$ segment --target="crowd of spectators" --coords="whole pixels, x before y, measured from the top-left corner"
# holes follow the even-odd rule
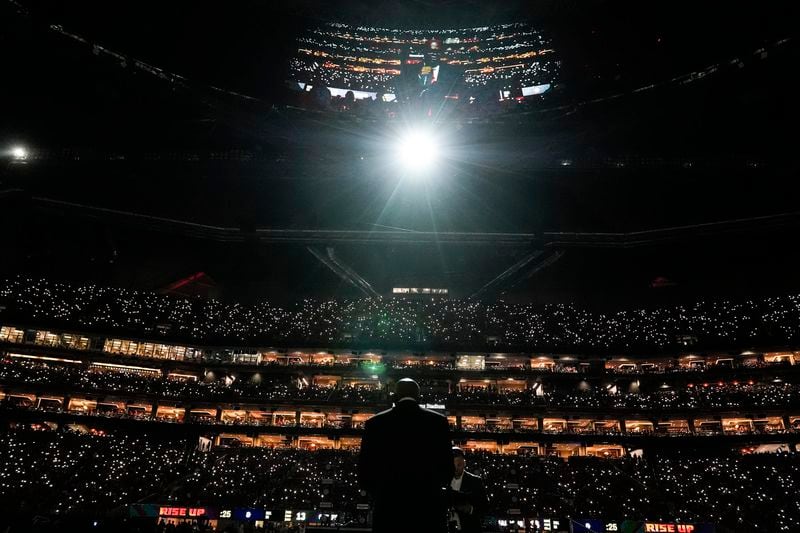
[[[569,462],[551,458],[532,460],[515,456],[487,454],[474,454],[468,457],[467,469],[484,475],[494,508],[503,509],[512,508],[531,509],[542,516],[596,517],[611,520],[639,517],[653,521],[712,522],[722,531],[791,531],[800,510],[800,503],[793,498],[786,499],[786,489],[800,484],[800,465],[793,454],[703,457],[685,455],[676,457],[628,458],[611,460],[585,457],[570,458]],[[520,488],[509,489],[509,484]]]
[[[416,75],[432,77],[432,73],[421,74],[423,66],[453,69],[455,79],[448,81],[453,87],[465,89],[489,86],[496,90],[509,90],[552,82],[557,74],[559,63],[554,58],[550,42],[538,31],[525,24],[506,24],[479,28],[436,30],[404,30],[381,28],[355,27],[334,23],[312,29],[299,38],[297,52],[290,63],[290,75],[293,80],[329,87],[384,93],[396,93],[400,85],[413,73],[412,79],[421,84]]]
[[[105,517],[133,502],[171,502],[183,505],[318,510],[327,501],[345,523],[355,524],[365,513],[356,506],[368,501],[356,480],[356,451],[247,448],[197,452],[193,442],[140,435],[94,435],[57,431],[16,430],[0,433],[0,499],[9,515],[33,516],[74,515]],[[792,531],[800,518],[800,501],[794,496],[800,489],[800,458],[792,453],[702,455],[697,453],[677,455],[652,454],[639,458],[604,459],[588,457],[561,458],[477,453],[467,454],[467,469],[484,477],[490,502],[487,515],[491,518],[507,517],[508,509],[520,509],[522,517],[586,517],[618,521],[626,519],[716,523],[719,531]]]
[[[488,83],[492,76],[478,71],[467,75],[465,79],[478,85],[468,97],[448,95],[438,86],[420,92],[418,88],[407,92],[413,95],[400,98],[395,95],[376,91],[374,96],[361,94],[357,96],[354,91],[332,91],[323,85],[309,85],[305,91],[291,91],[287,101],[288,109],[299,108],[301,112],[337,113],[336,118],[373,121],[396,120],[401,117],[428,117],[436,110],[437,120],[462,123],[491,121],[496,122],[532,113],[541,108],[541,94],[526,96],[510,91],[501,99],[500,92]],[[536,75],[540,69],[532,67],[524,69],[509,69],[509,73],[515,73],[523,79]],[[347,72],[348,80],[367,77],[365,73]],[[360,82],[368,85],[375,78],[370,74],[369,81]]]
[[[350,300],[304,300],[284,307],[267,302],[249,305],[206,299],[189,299],[147,292],[87,284],[75,285],[20,277],[0,282],[0,319],[35,323],[46,323],[81,330],[125,333],[145,338],[170,338],[198,343],[315,343],[328,346],[360,343],[375,346],[468,346],[473,349],[489,346],[515,347],[536,350],[607,350],[685,348],[686,344],[742,347],[759,341],[796,345],[800,340],[800,294],[759,299],[700,301],[690,305],[598,312],[570,304],[538,305],[451,299],[424,300],[384,297]]]
[[[626,392],[611,394],[599,388],[583,391],[560,391],[545,395],[545,401],[549,406],[560,407],[571,406],[577,408],[612,408],[650,410],[689,409],[727,409],[778,408],[800,406],[800,386],[786,383],[749,383],[729,383],[705,384],[669,388],[648,392]]]
[[[389,404],[390,395],[387,386],[379,384],[372,386],[342,385],[321,386],[290,376],[265,377],[258,374],[258,379],[176,379],[160,374],[144,374],[134,371],[95,369],[91,367],[45,363],[7,358],[0,361],[0,384],[29,386],[45,385],[65,393],[86,392],[145,394],[164,399],[238,402],[242,401],[309,402],[382,406]],[[786,382],[734,382],[704,383],[658,387],[652,390],[610,390],[604,387],[566,386],[503,391],[494,386],[450,386],[434,380],[419,380],[423,387],[422,402],[451,406],[548,407],[574,409],[631,409],[647,411],[661,411],[675,409],[743,409],[800,407],[800,385]]]
[[[26,514],[59,514],[75,512],[107,513],[119,506],[135,502],[152,494],[169,494],[169,485],[194,471],[191,461],[192,449],[187,443],[161,442],[149,439],[146,435],[135,437],[126,436],[108,437],[44,431],[11,431],[0,434],[0,500],[4,501],[4,508]]]
[[[98,391],[116,393],[147,394],[166,399],[238,401],[243,399],[281,401],[302,401],[311,400],[321,402],[358,403],[382,401],[382,391],[363,387],[349,386],[337,387],[299,384],[297,379],[283,378],[264,378],[245,380],[218,379],[212,381],[174,378],[131,371],[94,370],[90,368],[6,359],[0,362],[0,382],[11,384],[47,385],[61,388],[66,391]]]

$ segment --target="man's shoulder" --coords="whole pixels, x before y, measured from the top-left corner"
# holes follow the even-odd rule
[[[371,416],[370,420],[373,419],[387,416],[391,414],[393,410],[394,409],[390,408],[377,413],[372,417]]]
[[[465,479],[468,479],[472,481],[482,482],[482,478],[478,475],[465,470],[464,475]]]
[[[365,423],[365,427],[373,426],[376,424],[380,424],[381,420],[382,420],[390,416],[392,412],[391,408],[380,412],[367,419]]]
[[[390,423],[388,421],[396,417],[404,417],[409,416],[416,417],[420,417],[433,423],[442,423],[446,424],[447,420],[445,416],[439,413],[417,405],[417,409],[408,409],[398,410],[396,406],[392,408],[382,411],[374,415],[365,422],[365,427],[372,427],[379,426],[384,423]]]
[[[433,420],[438,419],[442,419],[446,421],[447,417],[442,414],[424,407],[420,406],[420,411],[424,413],[424,416],[431,418]]]

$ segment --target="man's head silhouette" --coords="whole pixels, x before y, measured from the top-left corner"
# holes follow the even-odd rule
[[[395,402],[399,401],[404,398],[411,398],[415,401],[418,401],[420,396],[420,387],[415,381],[409,378],[403,378],[398,381],[395,388]]]

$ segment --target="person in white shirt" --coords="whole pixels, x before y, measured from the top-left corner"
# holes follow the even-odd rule
[[[467,533],[476,533],[481,531],[481,525],[482,515],[487,505],[486,495],[482,479],[478,476],[466,471],[466,458],[463,450],[457,447],[453,447],[454,474],[450,484],[450,501],[451,509],[450,513],[449,530]]]

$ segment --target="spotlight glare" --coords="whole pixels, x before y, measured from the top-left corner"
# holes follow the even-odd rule
[[[26,159],[28,155],[27,150],[22,146],[13,146],[10,152],[13,158],[19,160]]]
[[[398,161],[405,170],[420,173],[432,170],[434,164],[439,156],[439,147],[437,141],[434,136],[425,131],[416,131],[408,133],[401,138],[397,146],[396,155]]]

